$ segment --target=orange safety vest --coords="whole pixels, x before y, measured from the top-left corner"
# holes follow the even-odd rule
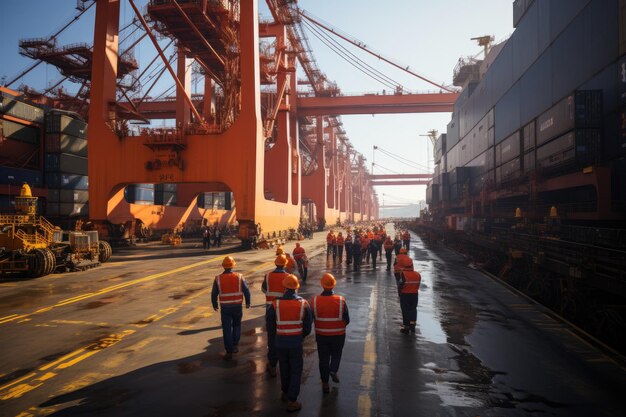
[[[242,304],[243,300],[243,291],[242,293],[243,278],[241,274],[232,272],[228,273],[223,273],[215,277],[219,292],[219,300],[220,304]]]
[[[370,241],[370,239],[366,237],[361,239],[361,246],[363,250],[366,250],[368,248]]]
[[[401,293],[406,294],[417,294],[418,292],[421,281],[421,276],[419,272],[415,271],[404,271],[403,276],[405,281]]]
[[[370,232],[367,233],[367,236],[370,240],[374,238],[374,233],[370,231]]]
[[[343,316],[345,301],[344,297],[336,295],[326,296],[319,295],[312,298],[312,304],[315,320],[315,330],[317,335],[326,336],[331,336],[342,335],[346,333],[346,325]]]
[[[344,243],[345,241],[343,236],[339,237],[337,237],[336,240],[336,244],[337,246],[341,246],[345,244]]]
[[[284,288],[282,282],[286,275],[288,275],[288,272],[269,272],[265,277],[267,288],[267,292],[265,293],[266,299],[266,303],[271,303],[276,299],[283,296],[284,292]]]
[[[385,240],[384,245],[384,249],[387,251],[391,251],[394,247],[394,242],[391,240]]]
[[[394,266],[394,272],[402,272],[406,267],[410,267],[413,263],[411,259],[408,255],[404,254],[398,254],[396,258],[396,263]]]
[[[305,250],[302,246],[295,248],[293,251],[293,257],[296,261],[297,260],[305,256]]]
[[[303,334],[303,323],[304,313],[306,305],[306,301],[302,299],[291,299],[287,300],[281,299],[277,299],[272,302],[276,313],[276,334],[279,336],[294,336]]]
[[[332,243],[335,238],[334,234],[329,233],[328,235],[327,233],[327,237],[326,239],[328,244]]]

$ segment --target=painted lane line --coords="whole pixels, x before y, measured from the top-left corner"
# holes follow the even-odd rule
[[[53,309],[67,305],[90,298],[104,294],[123,288],[135,285],[160,278],[169,275],[184,271],[211,263],[221,260],[224,257],[220,256],[211,259],[199,262],[182,267],[136,279],[125,283],[119,284],[102,289],[98,291],[81,295],[60,301],[54,305],[42,308],[30,313],[18,315],[16,314],[0,318],[0,325],[20,319],[27,318],[33,315],[49,311]]]
[[[370,300],[368,323],[368,327],[364,346],[363,361],[360,383],[360,388],[361,392],[358,398],[358,415],[368,417],[372,415],[373,406],[372,393],[377,359],[376,348],[376,337],[374,330],[378,305],[378,290],[374,286]]]

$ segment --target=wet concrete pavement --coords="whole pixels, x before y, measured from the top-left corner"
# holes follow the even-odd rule
[[[235,253],[237,269],[245,274],[253,291],[252,308],[245,311],[240,351],[232,362],[224,362],[219,315],[210,308],[210,285],[224,255],[234,248],[206,254],[189,243],[186,248],[145,247],[117,253],[105,267],[79,273],[57,275],[29,281],[2,282],[0,289],[0,416],[56,415],[61,416],[247,416],[286,415],[280,396],[280,381],[266,374],[263,294],[259,291],[263,273],[271,269],[274,251]],[[305,341],[305,366],[301,396],[303,416],[622,416],[625,408],[620,397],[626,387],[626,372],[622,363],[580,338],[570,327],[552,318],[548,312],[480,272],[469,268],[463,257],[440,246],[427,247],[414,235],[410,254],[422,276],[416,336],[400,334],[401,315],[393,276],[381,263],[375,271],[368,264],[355,273],[322,254],[312,258],[308,282],[301,287],[301,295],[307,299],[320,291],[319,277],[329,269],[338,280],[337,293],[347,296],[351,318],[340,371],[341,383],[331,383],[331,394],[322,395],[314,335]],[[321,254],[325,237],[322,233],[302,243],[309,253]]]

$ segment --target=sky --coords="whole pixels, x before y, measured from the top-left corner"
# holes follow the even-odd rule
[[[493,35],[497,41],[506,39],[512,32],[512,0],[390,0],[386,1],[362,0],[298,0],[298,6],[314,16],[367,45],[372,50],[440,84],[448,85],[452,83],[452,70],[461,56],[475,56],[482,49],[470,38],[485,35]],[[374,173],[422,173],[433,169],[432,148],[424,134],[433,128],[444,133],[450,118],[450,113],[341,116],[345,130],[354,147],[366,157],[369,169],[375,161]],[[18,54],[18,39],[49,36],[75,15],[76,0],[0,0],[0,40],[0,77],[12,78],[33,62],[29,59]],[[329,80],[335,81],[343,93],[380,92],[391,89],[358,71],[318,40],[313,32],[306,31],[319,68],[324,72]],[[411,91],[435,91],[435,87],[390,66],[344,43],[353,53]],[[391,204],[414,203],[425,198],[425,186],[376,187],[380,203]],[[60,45],[79,42],[92,43],[94,6],[87,14],[58,39]],[[61,78],[52,66],[42,65],[12,86],[23,83],[42,90]],[[151,44],[139,44],[134,53],[140,64],[147,62],[156,54]],[[126,0],[121,0],[121,22],[129,22],[134,13]],[[374,146],[413,162],[412,167],[372,149]],[[258,7],[262,16],[270,17],[263,0]],[[135,0],[139,6],[146,4],[147,0]]]

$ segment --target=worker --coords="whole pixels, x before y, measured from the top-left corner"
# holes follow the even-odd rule
[[[339,232],[336,238],[335,243],[335,252],[339,262],[340,264],[343,258],[343,252],[345,240],[342,234],[342,232]],[[333,261],[335,261],[335,257],[333,257]]]
[[[348,230],[344,243],[346,255],[346,264],[349,266],[352,262],[352,250],[353,242],[351,233]]]
[[[393,251],[394,247],[394,242],[392,241],[390,236],[387,236],[385,241],[384,242],[383,246],[385,253],[387,263],[387,267],[386,270],[390,272],[391,267]]]
[[[402,242],[399,235],[396,235],[394,239],[394,252],[396,256],[396,258],[399,254],[400,250],[402,247]]]
[[[403,245],[407,250],[407,252],[410,248],[410,234],[408,230],[405,230],[402,235]]]
[[[402,314],[403,326],[400,331],[405,334],[411,333],[415,333],[417,315],[418,293],[421,280],[421,276],[419,272],[415,271],[412,265],[406,268],[401,272],[401,276],[398,285],[400,296],[400,303]]]
[[[283,247],[282,246],[278,246],[276,252],[276,256],[283,255],[285,255],[287,259],[287,263],[285,266],[285,271],[290,274],[294,272],[295,270],[296,263],[294,259],[292,258],[290,254],[285,252]]]
[[[401,277],[401,272],[406,268],[413,268],[413,263],[412,259],[408,256],[406,248],[401,248],[397,257],[394,264],[394,275],[398,283]]]
[[[202,230],[203,245],[203,249],[205,250],[210,249],[210,238],[211,238],[210,234],[210,230],[209,228],[205,226]]]
[[[378,256],[378,252],[379,248],[378,244],[375,239],[372,239],[369,244],[368,249],[368,259],[371,255],[373,269],[376,269],[376,265]]]
[[[275,345],[280,367],[281,387],[282,392],[281,399],[288,402],[286,411],[298,411],[303,406],[297,400],[300,390],[300,386],[303,368],[303,338],[310,334],[312,326],[312,316],[309,304],[305,300],[298,296],[296,292],[300,285],[296,276],[291,274],[282,279],[285,290],[283,296],[273,301],[267,312],[267,324],[268,334],[275,335]]]
[[[290,274],[285,269],[287,262],[287,258],[285,254],[279,254],[274,261],[276,268],[272,271],[266,274],[261,288],[266,298],[266,329],[267,327],[267,315],[269,308],[274,300],[280,297],[284,294],[284,288],[282,283],[285,277]],[[268,360],[267,370],[272,378],[276,376],[276,367],[278,360],[275,345],[275,334],[268,334],[267,342],[268,350],[267,356]]]
[[[211,297],[214,310],[218,311],[218,298],[221,311],[221,317],[223,336],[226,353],[223,359],[228,361],[232,359],[233,353],[238,353],[238,344],[240,339],[242,314],[242,304],[245,297],[246,308],[250,308],[250,293],[245,279],[242,274],[233,272],[235,261],[232,256],[226,256],[222,263],[224,270],[222,274],[216,276],[213,285]]]
[[[366,263],[369,264],[370,255],[369,248],[370,244],[370,240],[367,234],[365,233],[364,232],[360,239],[361,245],[362,260],[366,260]]]
[[[381,233],[378,229],[374,235],[374,237],[373,241],[376,247],[376,252],[380,258],[381,261],[382,259],[382,244],[383,242]]]
[[[338,372],[343,348],[345,343],[346,333],[346,327],[350,322],[347,304],[343,296],[336,295],[332,292],[336,284],[336,280],[332,274],[325,272],[320,281],[323,291],[320,295],[314,296],[310,302],[313,313],[319,363],[319,368],[323,392],[330,393],[329,376],[335,383],[339,383]]]
[[[331,229],[327,235],[326,239],[327,245],[327,260],[331,253],[333,253],[333,257],[335,255],[334,251],[335,251],[334,243],[335,239],[334,231]]]
[[[300,276],[303,282],[306,282],[307,277],[308,273],[308,259],[306,255],[305,250],[300,244],[298,241],[293,251],[293,257],[297,265]]]
[[[354,241],[352,245],[352,251],[354,263],[353,270],[356,272],[360,267],[362,260],[362,249],[361,238],[360,238],[358,233],[355,233],[355,237]]]

